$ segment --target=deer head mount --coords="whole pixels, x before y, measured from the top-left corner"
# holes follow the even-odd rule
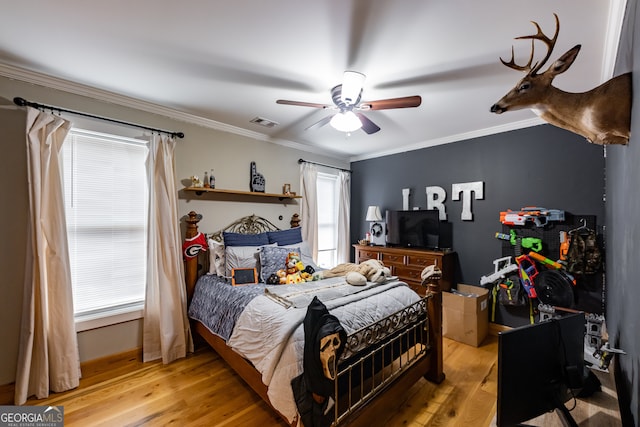
[[[631,109],[631,73],[618,76],[589,91],[581,93],[568,93],[551,85],[554,78],[568,69],[573,63],[581,47],[577,45],[566,52],[543,72],[539,72],[550,57],[557,39],[560,26],[558,16],[554,14],[556,25],[555,34],[550,38],[543,33],[539,25],[532,21],[537,30],[536,34],[515,38],[531,40],[531,53],[527,65],[516,65],[513,46],[511,60],[507,62],[500,58],[501,62],[506,66],[526,74],[510,91],[491,107],[490,111],[497,114],[512,110],[530,108],[544,120],[552,124],[583,136],[590,142],[598,144],[627,144],[629,140]],[[534,44],[537,39],[547,46],[546,56],[539,62],[534,63]]]

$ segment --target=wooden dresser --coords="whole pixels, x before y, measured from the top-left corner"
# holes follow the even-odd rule
[[[384,265],[390,268],[392,275],[397,276],[401,280],[405,282],[418,293],[423,295],[426,289],[421,286],[421,273],[425,267],[435,264],[442,270],[441,290],[446,291],[450,290],[453,284],[454,276],[454,264],[455,252],[451,251],[447,252],[412,248],[377,246],[371,246],[355,244],[355,262],[359,263],[368,259],[376,259],[382,261]]]

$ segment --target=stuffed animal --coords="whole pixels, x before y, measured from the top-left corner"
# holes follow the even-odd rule
[[[309,281],[317,280],[312,274],[316,271],[310,266],[305,267],[299,254],[295,252],[289,252],[285,260],[285,268],[279,270],[267,279],[267,284],[288,284],[301,283]]]
[[[340,264],[329,270],[325,270],[315,273],[314,276],[319,279],[334,277],[344,276],[348,284],[360,286],[370,282],[381,283],[387,280],[391,275],[390,269],[384,265],[381,261],[370,259],[357,264],[353,263],[346,263]]]

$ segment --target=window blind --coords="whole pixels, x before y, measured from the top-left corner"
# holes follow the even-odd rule
[[[317,177],[317,199],[322,202],[318,204],[318,266],[325,268],[331,268],[335,266],[337,262],[338,196],[338,183],[337,176],[318,172]]]
[[[102,317],[141,307],[144,302],[146,274],[146,251],[148,200],[148,188],[145,162],[147,158],[148,147],[144,141],[82,130],[72,129],[63,146],[63,155],[66,217],[72,275],[75,320]]]

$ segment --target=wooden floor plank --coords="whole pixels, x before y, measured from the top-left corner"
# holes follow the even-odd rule
[[[122,355],[119,361],[102,361],[86,371],[80,387],[65,393],[52,394],[48,399],[27,401],[32,405],[62,405],[65,409],[65,426],[156,426],[285,427],[285,423],[270,409],[214,351],[207,347],[202,347],[188,357],[167,365],[158,362],[142,363],[135,354]],[[497,386],[497,337],[489,335],[481,347],[476,348],[444,338],[443,345],[445,381],[437,385],[422,378],[407,390],[400,402],[379,425],[395,427],[419,427],[488,426],[495,425]],[[606,425],[616,426],[613,404],[599,403],[590,414],[593,418],[590,423],[580,422],[584,426]],[[606,392],[597,398],[606,398]]]

